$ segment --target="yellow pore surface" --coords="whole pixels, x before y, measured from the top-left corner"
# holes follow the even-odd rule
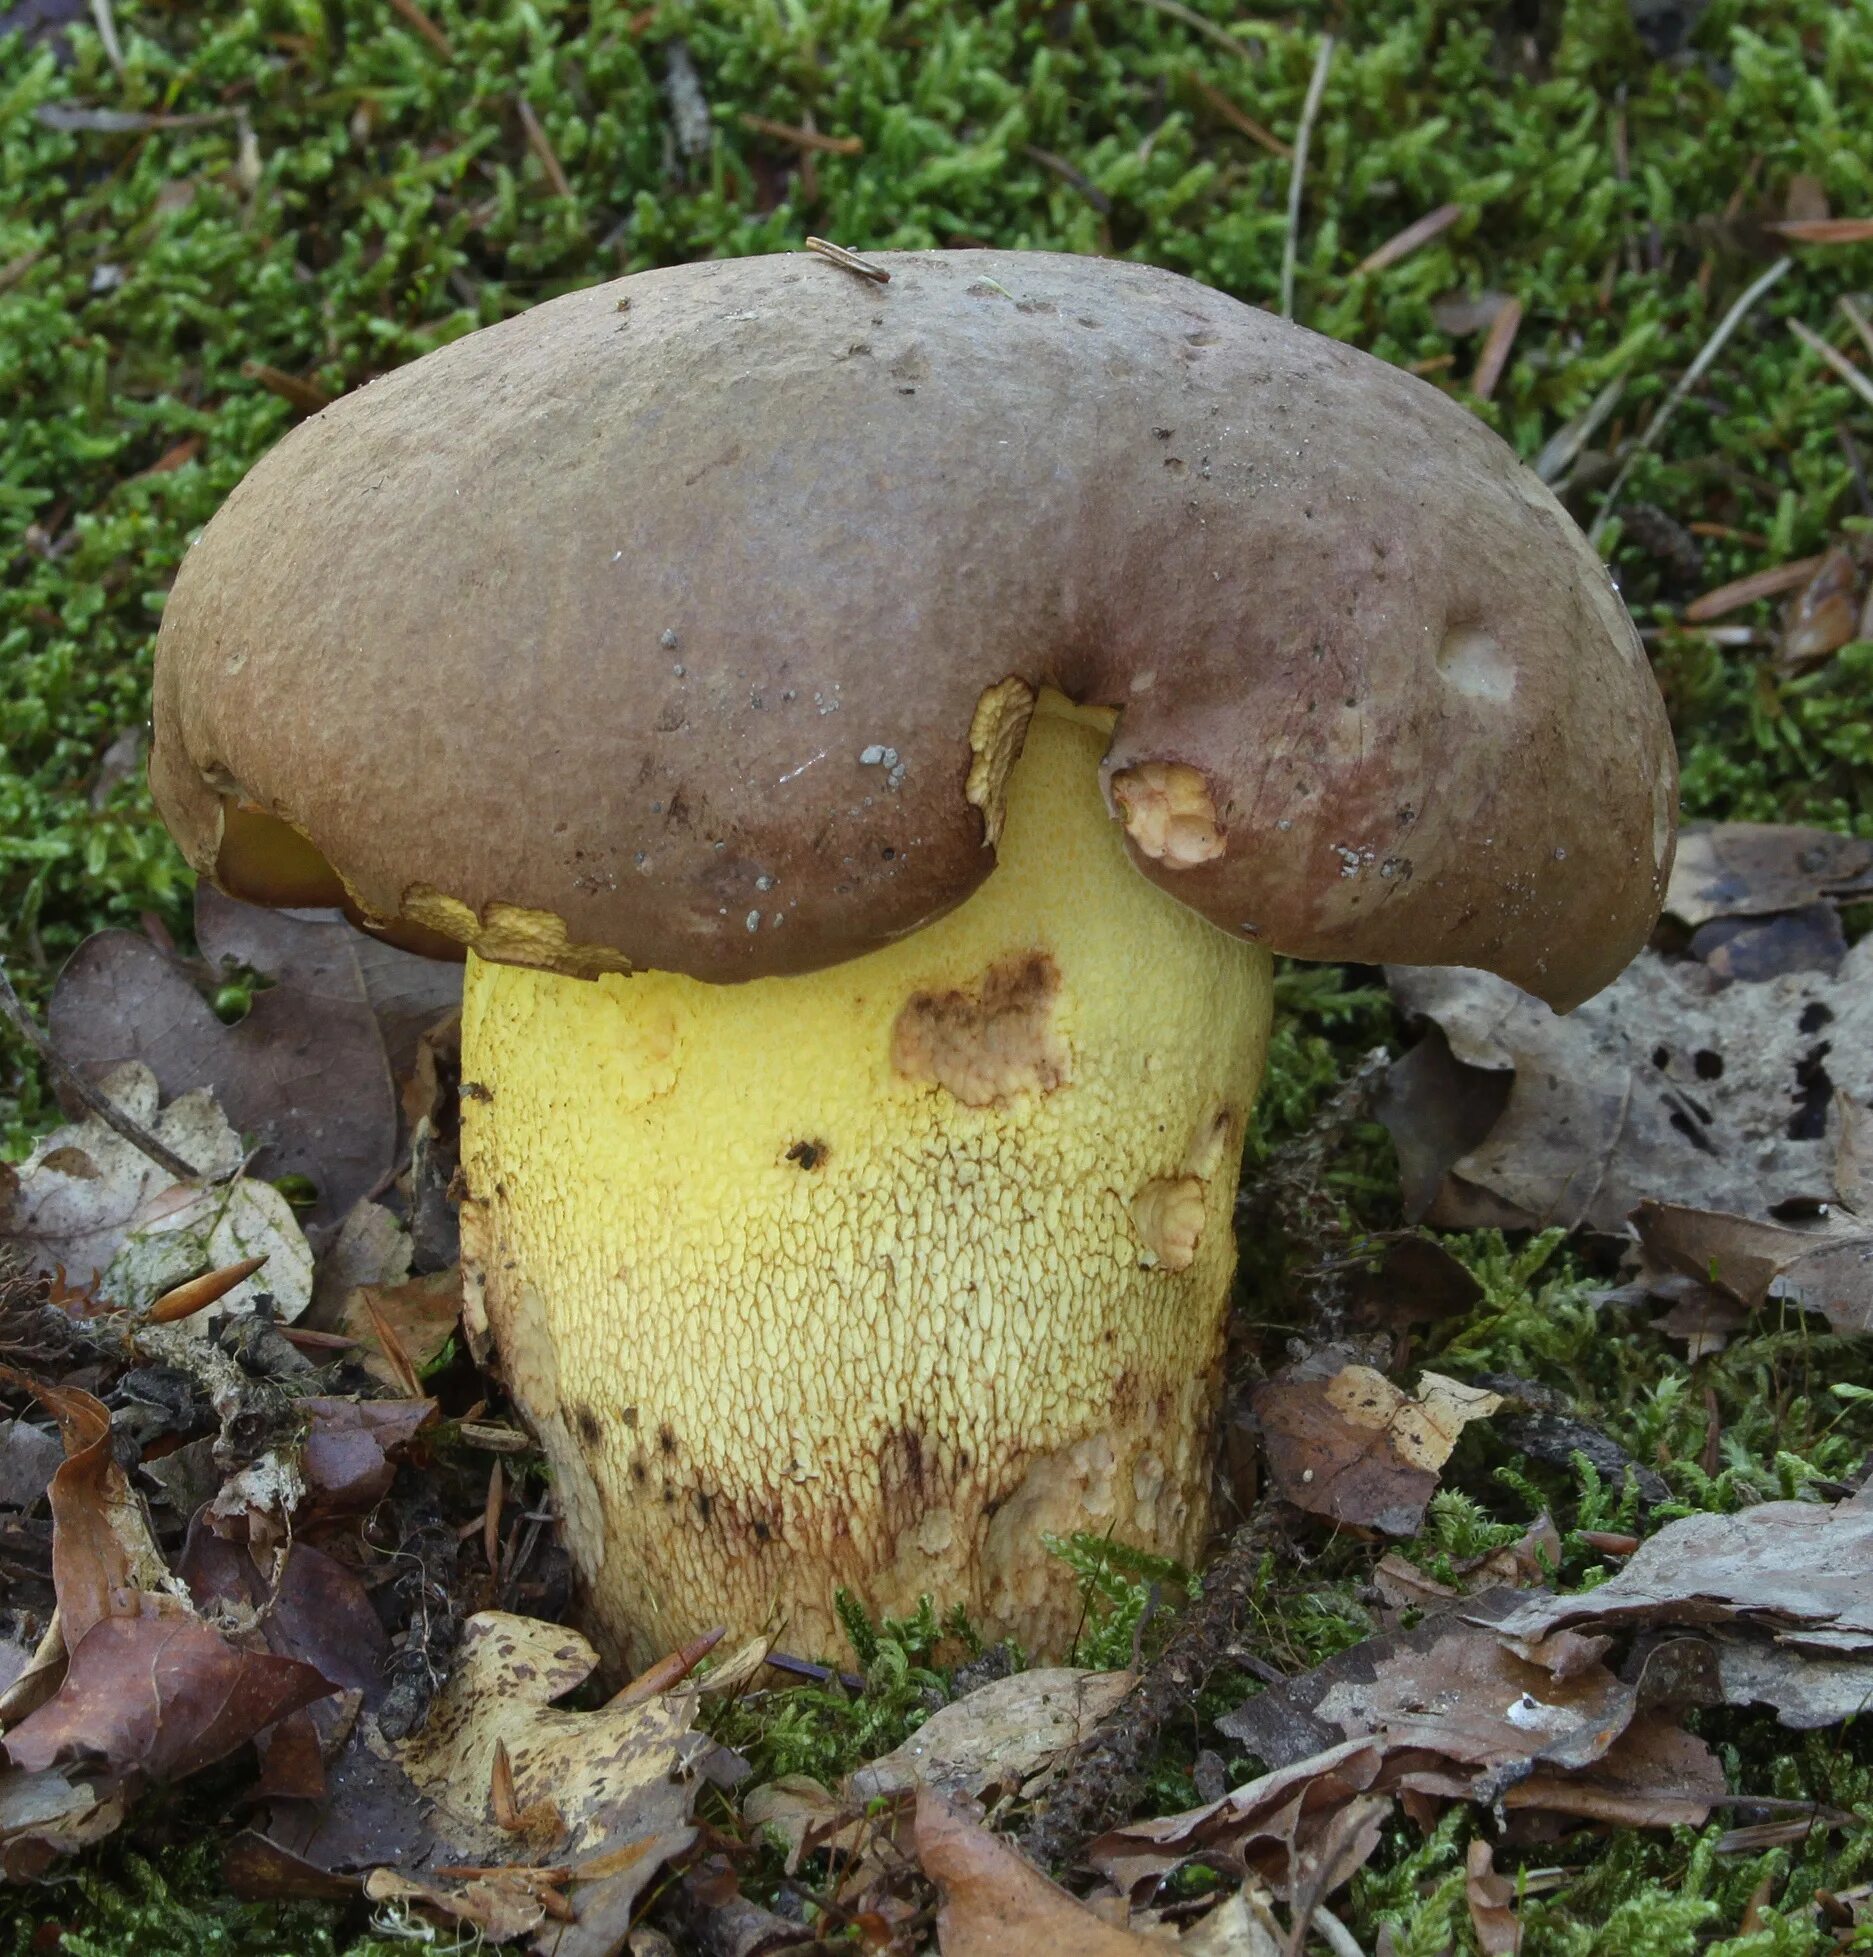
[[[579,980],[470,959],[464,1011],[464,1256],[515,1391],[546,1445],[594,1630],[636,1663],[717,1622],[748,1632],[784,1620],[790,1650],[835,1648],[834,1589],[903,1613],[925,1592],[1042,1651],[1063,1647],[1079,1610],[1071,1577],[1040,1536],[1083,1528],[1187,1558],[1201,1543],[1233,1241],[1230,1220],[1245,1120],[1264,1065],[1271,1004],[1267,953],[1229,938],[1134,871],[1096,785],[1110,719],[1044,695],[1012,774],[996,870],[965,905],[913,937],[830,971],[721,988],[662,973]]]

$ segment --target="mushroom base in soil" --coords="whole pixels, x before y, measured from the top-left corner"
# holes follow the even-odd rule
[[[1271,963],[1140,876],[1100,795],[1099,766],[1115,716],[1043,693],[1009,778],[995,870],[957,910],[896,944],[822,972],[721,987],[659,972],[585,979],[471,960],[463,1013],[463,1239],[472,1295],[543,1445],[597,1630],[631,1666],[717,1622],[777,1632],[792,1650],[837,1650],[836,1591],[900,1615],[926,1594],[1038,1652],[1064,1652],[1080,1610],[1076,1579],[1041,1539],[1085,1530],[1189,1562],[1203,1544],[1234,1246],[1231,1218],[1244,1126],[1266,1060]]]

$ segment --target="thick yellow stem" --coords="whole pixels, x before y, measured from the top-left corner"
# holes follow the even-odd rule
[[[581,980],[470,959],[464,1016],[464,1264],[515,1393],[545,1443],[594,1628],[632,1665],[716,1622],[749,1632],[779,1622],[793,1651],[835,1650],[834,1590],[846,1586],[872,1609],[906,1613],[924,1592],[1038,1652],[1060,1652],[1079,1614],[1074,1579],[1041,1538],[1083,1529],[1188,1560],[1206,1529],[1211,1435],[1234,1250],[1230,1221],[1244,1123],[1266,1059],[1270,961],[1175,902],[1132,869],[1096,786],[1107,720],[1044,695],[1008,784],[996,870],[958,911],[885,950],[814,975],[717,988],[663,973]]]

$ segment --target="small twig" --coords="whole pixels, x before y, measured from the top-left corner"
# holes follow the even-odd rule
[[[443,29],[417,4],[417,0],[389,0],[393,10],[445,60],[454,60],[452,45]]]
[[[1853,327],[1869,357],[1873,357],[1873,323],[1852,298],[1842,294],[1837,302],[1841,311]]]
[[[1611,415],[1622,396],[1629,377],[1621,372],[1615,375],[1602,389],[1584,413],[1574,418],[1551,436],[1538,453],[1531,466],[1543,482],[1553,484],[1569,470],[1587,443]]]
[[[1255,53],[1216,23],[1206,18],[1180,0],[1143,0],[1143,4],[1179,22],[1244,60],[1255,60]]]
[[[765,135],[805,151],[851,157],[863,155],[864,143],[860,137],[828,135],[810,127],[790,125],[750,112],[743,112],[739,118],[741,125],[755,133]]]
[[[528,145],[539,162],[553,192],[559,197],[570,199],[574,196],[573,188],[531,103],[523,95],[516,98],[517,110]]]
[[[121,78],[125,72],[125,62],[116,26],[111,0],[90,0],[90,9],[98,35],[112,69]]]
[[[1337,1957],[1366,1957],[1364,1953],[1349,1929],[1322,1903],[1316,1903],[1312,1911],[1312,1928],[1317,1931]]]
[[[1684,622],[1694,625],[1707,624],[1749,604],[1786,594],[1806,584],[1821,567],[1824,558],[1817,555],[1791,561],[1750,574],[1703,593],[1686,606],[1683,615]]]
[[[242,374],[286,401],[301,413],[309,415],[318,413],[336,398],[317,383],[258,360],[244,360],[241,367]]]
[[[1873,240],[1873,218],[1817,218],[1784,220],[1769,223],[1763,228],[1794,243],[1818,245],[1857,245]]]
[[[1301,204],[1311,133],[1319,110],[1335,45],[1333,35],[1322,35],[1296,133],[1290,177],[1281,270],[1280,311],[1282,318],[1292,320]]]
[[[381,1353],[396,1382],[410,1400],[424,1398],[420,1378],[415,1365],[399,1337],[367,1289],[363,1294],[366,1309],[379,1342]]]
[[[1719,646],[1747,646],[1772,643],[1772,636],[1751,627],[1714,626],[1704,627],[1673,624],[1660,627],[1639,627],[1639,636],[1643,643],[1651,644],[1677,639],[1686,639]]]
[[[33,248],[0,266],[0,292],[5,292],[22,279],[44,255],[43,248]]]
[[[1707,371],[1752,308],[1793,265],[1793,258],[1784,256],[1769,267],[1732,304],[1689,367],[1642,430],[1621,465],[1589,531],[1589,541],[1597,544],[1615,513],[1628,478],[1641,457],[1655,446],[1680,405]]]
[[[182,1181],[201,1182],[205,1176],[101,1092],[62,1055],[23,1005],[0,961],[0,1013],[37,1054],[51,1073],[94,1115],[168,1173]]]
[[[1043,1869],[1067,1865],[1112,1818],[1126,1811],[1164,1727],[1193,1704],[1216,1669],[1230,1659],[1239,1620],[1255,1590],[1261,1562],[1278,1527],[1278,1510],[1265,1502],[1203,1572],[1201,1594],[1181,1613],[1156,1661],[1145,1667],[1118,1706],[1063,1758],[1052,1791],[1024,1831],[1023,1848]]]
[[[1854,392],[1867,404],[1873,405],[1873,381],[1819,335],[1799,320],[1790,319],[1787,323],[1792,333],[1805,347],[1819,358]]]
[[[1068,159],[1029,143],[1024,143],[1021,148],[1026,156],[1057,175],[1078,193],[1102,216],[1110,215],[1112,199]]]
[[[764,1661],[769,1668],[791,1675],[802,1677],[819,1684],[825,1684],[837,1680],[845,1690],[861,1694],[866,1688],[866,1681],[861,1675],[843,1672],[780,1652],[770,1651]]]
[[[1472,390],[1479,399],[1490,400],[1507,365],[1523,316],[1522,301],[1511,296],[1499,309],[1489,329],[1472,378]]]
[[[504,1501],[505,1487],[500,1457],[496,1456],[491,1464],[482,1520],[482,1532],[484,1553],[491,1574],[498,1578],[500,1571],[500,1524]]]
[[[826,258],[835,265],[881,284],[889,283],[892,276],[890,272],[860,257],[836,243],[814,236],[808,236],[804,242],[807,250]]]
[[[1354,267],[1353,276],[1375,273],[1388,268],[1435,239],[1452,226],[1468,207],[1461,203],[1451,202],[1440,206],[1411,223],[1379,246]]]
[[[1282,160],[1291,160],[1293,153],[1291,146],[1245,112],[1225,93],[1192,73],[1186,76],[1186,84],[1216,115],[1240,133]]]
[[[1858,447],[1844,423],[1836,423],[1834,431],[1848,462],[1863,515],[1873,519],[1873,489],[1870,489],[1867,475]]]

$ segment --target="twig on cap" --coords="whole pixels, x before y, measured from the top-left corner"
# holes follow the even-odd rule
[[[1770,266],[1733,303],[1687,370],[1638,436],[1619,469],[1587,536],[1596,547],[1617,508],[1626,482],[1641,456],[1654,447],[1677,409],[1705,373],[1751,309],[1790,268],[1794,260],[1786,255]]]
[[[40,1057],[48,1069],[87,1109],[156,1164],[181,1181],[198,1182],[207,1178],[198,1170],[108,1098],[64,1057],[28,1012],[11,983],[4,964],[0,962],[0,1017],[4,1017]]]
[[[807,250],[822,256],[843,269],[853,272],[880,284],[889,283],[892,275],[883,268],[865,260],[843,247],[828,240],[809,235],[805,240]]]
[[[1319,110],[1335,44],[1334,36],[1327,34],[1322,37],[1296,133],[1290,177],[1280,283],[1280,314],[1285,319],[1292,319],[1302,192],[1312,129]]]

